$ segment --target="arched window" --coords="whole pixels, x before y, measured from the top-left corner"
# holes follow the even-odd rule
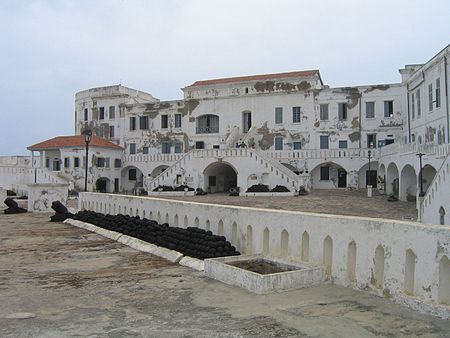
[[[439,210],[440,221],[440,225],[444,225],[445,223],[445,209],[441,206]]]
[[[201,134],[218,133],[219,131],[219,117],[216,115],[207,114],[209,115],[203,115],[198,117],[197,119],[196,132],[197,134]]]

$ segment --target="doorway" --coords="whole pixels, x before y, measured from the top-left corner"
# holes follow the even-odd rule
[[[366,186],[369,185],[376,188],[377,186],[377,171],[375,170],[367,170],[366,173]]]
[[[339,188],[343,188],[347,187],[347,171],[346,173],[345,169],[339,169],[338,172],[338,186]]]

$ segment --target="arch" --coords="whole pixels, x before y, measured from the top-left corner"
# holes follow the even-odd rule
[[[206,220],[205,226],[207,231],[210,231],[211,227],[210,224],[210,220]]]
[[[378,161],[371,161],[370,164],[370,168],[369,166],[369,162],[365,163],[358,171],[358,188],[366,188],[368,184],[369,185],[372,185],[374,189],[375,188],[377,187],[378,167]]]
[[[374,264],[374,271],[372,280],[372,284],[377,288],[382,289],[383,287],[384,281],[384,277],[385,255],[385,251],[382,245],[378,245],[375,251]]]
[[[355,241],[351,241],[348,246],[347,257],[347,274],[348,284],[352,284],[356,282],[356,266],[357,248],[356,243]]]
[[[204,190],[212,193],[219,192],[228,192],[230,188],[233,188],[237,186],[237,177],[238,173],[234,166],[227,162],[215,162],[210,164],[205,168],[203,172],[204,178]]]
[[[218,227],[218,235],[222,236],[224,232],[224,225],[222,220],[219,220]]]
[[[121,184],[123,189],[127,192],[131,192],[135,193],[139,190],[143,188],[144,180],[143,170],[138,167],[134,165],[129,165],[121,169]]]
[[[145,219],[146,217],[146,212],[144,209],[142,212],[142,218]]]
[[[153,212],[151,210],[149,214],[149,219],[152,220],[154,220],[153,216]]]
[[[332,274],[332,270],[333,250],[333,242],[330,236],[326,236],[323,243],[323,264],[325,268],[325,272],[328,277],[330,278]]]
[[[169,166],[167,165],[160,165],[156,167],[151,171],[150,176],[154,178],[156,177],[166,170]]]
[[[440,225],[444,225],[446,224],[445,221],[445,214],[446,214],[445,210],[443,206],[442,205],[439,209],[439,223]]]
[[[263,232],[263,246],[262,251],[264,254],[268,254],[270,250],[269,244],[270,242],[270,232],[268,228],[266,226]]]
[[[174,226],[177,227],[178,227],[179,223],[179,218],[177,213],[174,217]]]
[[[199,227],[199,219],[197,216],[194,221],[194,225],[195,227]]]
[[[307,262],[309,261],[309,243],[310,239],[309,235],[307,231],[304,231],[302,235],[301,248],[301,260]]]
[[[111,183],[109,178],[105,177],[99,177],[101,178],[97,179],[95,183],[96,191],[102,193],[106,193],[111,192]]]
[[[280,253],[282,257],[283,256],[284,257],[289,255],[289,235],[288,231],[284,229],[281,233]]]
[[[121,206],[119,205],[118,209],[118,213],[121,214]]]
[[[184,227],[188,227],[188,219],[187,215],[185,215],[184,220]]]
[[[248,254],[252,254],[253,252],[253,235],[252,226],[250,225],[247,226],[246,237],[246,244],[245,253]]]
[[[323,162],[315,166],[310,172],[312,183],[312,188],[319,189],[331,189],[341,187],[346,187],[348,182],[348,171],[342,166],[334,162],[329,161]]]
[[[439,302],[446,304],[450,304],[450,282],[449,284],[450,278],[450,261],[447,256],[443,256],[440,261],[439,264],[439,277],[438,296]]]
[[[161,222],[161,214],[159,210],[157,213],[157,221],[159,225]]]
[[[415,253],[410,249],[409,248],[406,252],[405,259],[405,264],[404,285],[404,289],[405,293],[410,295],[414,295],[415,279],[415,274],[416,258],[417,260]]]
[[[389,195],[393,195],[397,197],[398,197],[399,185],[399,172],[396,164],[394,163],[390,163],[387,169],[385,183],[386,181],[386,193]]]
[[[423,191],[426,193],[432,182],[437,172],[435,168],[432,165],[428,164],[423,167],[422,173]],[[419,185],[420,183],[420,177],[419,179]]]
[[[403,201],[414,201],[417,194],[417,177],[416,173],[414,169],[411,165],[408,164],[403,167],[400,176],[399,199]]]
[[[236,247],[237,243],[237,226],[236,222],[233,222],[232,225],[232,232],[231,241]]]
[[[165,218],[165,223],[167,223],[168,225],[169,221],[169,215],[170,214],[166,213]]]

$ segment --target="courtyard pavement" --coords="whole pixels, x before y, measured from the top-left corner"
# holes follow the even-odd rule
[[[48,222],[50,214],[0,215],[0,337],[259,337],[449,337],[450,322],[416,312],[396,304],[387,299],[333,285],[327,285],[267,295],[257,295],[204,277],[202,273],[169,262],[149,254],[138,252],[121,244],[67,224]]]
[[[365,189],[356,190],[336,189],[329,190],[315,189],[308,196],[276,197],[234,197],[224,193],[210,194],[202,196],[195,196],[175,197],[169,196],[160,198],[183,200],[204,203],[209,203],[250,207],[288,210],[319,213],[381,218],[401,220],[417,220],[417,212],[415,208],[415,202],[387,202],[387,195],[380,195],[375,189],[373,197],[369,198]]]

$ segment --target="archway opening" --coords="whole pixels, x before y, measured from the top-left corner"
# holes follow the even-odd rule
[[[143,188],[144,182],[144,178],[143,174],[141,170],[134,166],[128,166],[123,168],[121,172],[121,177],[122,189],[127,193],[139,193]]]
[[[264,254],[268,254],[269,252],[270,247],[269,246],[270,236],[270,232],[268,228],[266,227],[263,232],[263,250],[262,250]]]
[[[302,242],[301,253],[301,260],[305,262],[308,262],[309,260],[309,235],[307,231],[304,231],[302,235],[302,239],[301,244]]]
[[[441,206],[439,209],[439,215],[440,225],[445,225],[445,217],[446,213],[444,208]]]
[[[372,185],[373,188],[376,188],[378,179],[377,180],[378,175],[378,171],[377,170],[378,166],[378,162],[376,161],[370,161],[370,167],[368,162],[361,167],[358,171],[358,188],[363,189],[367,187],[367,185]]]
[[[348,174],[346,170],[341,166],[335,163],[331,162],[326,162],[318,165],[311,171],[312,187],[316,189],[325,189],[342,188],[347,187],[348,183],[348,179],[347,178]]]
[[[332,269],[333,249],[333,242],[330,236],[328,236],[324,239],[323,254],[323,264],[325,267],[326,276],[331,277],[332,273]]]
[[[246,237],[246,248],[245,253],[248,254],[252,254],[253,252],[253,236],[251,224],[247,226]]]
[[[400,180],[399,199],[403,201],[415,201],[417,193],[417,176],[414,169],[411,165],[407,165],[401,170]]]
[[[174,216],[174,226],[177,227],[178,227],[179,223],[179,218],[177,214]]]
[[[215,162],[207,167],[204,171],[204,189],[209,192],[213,193],[222,192],[228,192],[232,188],[237,186],[237,173],[233,167],[229,164],[224,162]]]
[[[110,181],[108,178],[104,177],[97,179],[95,186],[96,184],[96,191],[102,193],[104,193],[111,192],[110,187]]]
[[[280,252],[282,257],[288,256],[289,252],[289,234],[287,230],[283,230],[281,233],[281,239]]]
[[[404,289],[405,293],[410,295],[414,295],[415,274],[416,256],[412,250],[408,249],[406,252],[405,261],[405,266],[404,285]]]
[[[222,220],[219,220],[218,227],[218,235],[222,236],[224,232],[224,225]]]
[[[431,184],[437,172],[435,168],[432,166],[428,164],[424,166],[422,172],[422,176],[423,192],[426,193],[431,186]],[[420,183],[420,177],[419,179],[419,185]]]
[[[390,163],[388,167],[386,175],[386,193],[389,195],[393,195],[398,198],[399,192],[399,172],[397,167],[394,163]]]
[[[357,249],[356,244],[354,241],[350,242],[348,246],[347,263],[347,274],[348,282],[351,284],[355,282],[356,280],[356,261]]]
[[[153,169],[151,173],[150,174],[151,177],[154,178],[161,174],[163,172],[168,168],[168,165],[160,165]]]
[[[384,276],[385,256],[385,252],[383,246],[379,245],[376,249],[375,253],[374,264],[374,272],[373,276],[372,283],[375,287],[381,289],[383,288]]]

